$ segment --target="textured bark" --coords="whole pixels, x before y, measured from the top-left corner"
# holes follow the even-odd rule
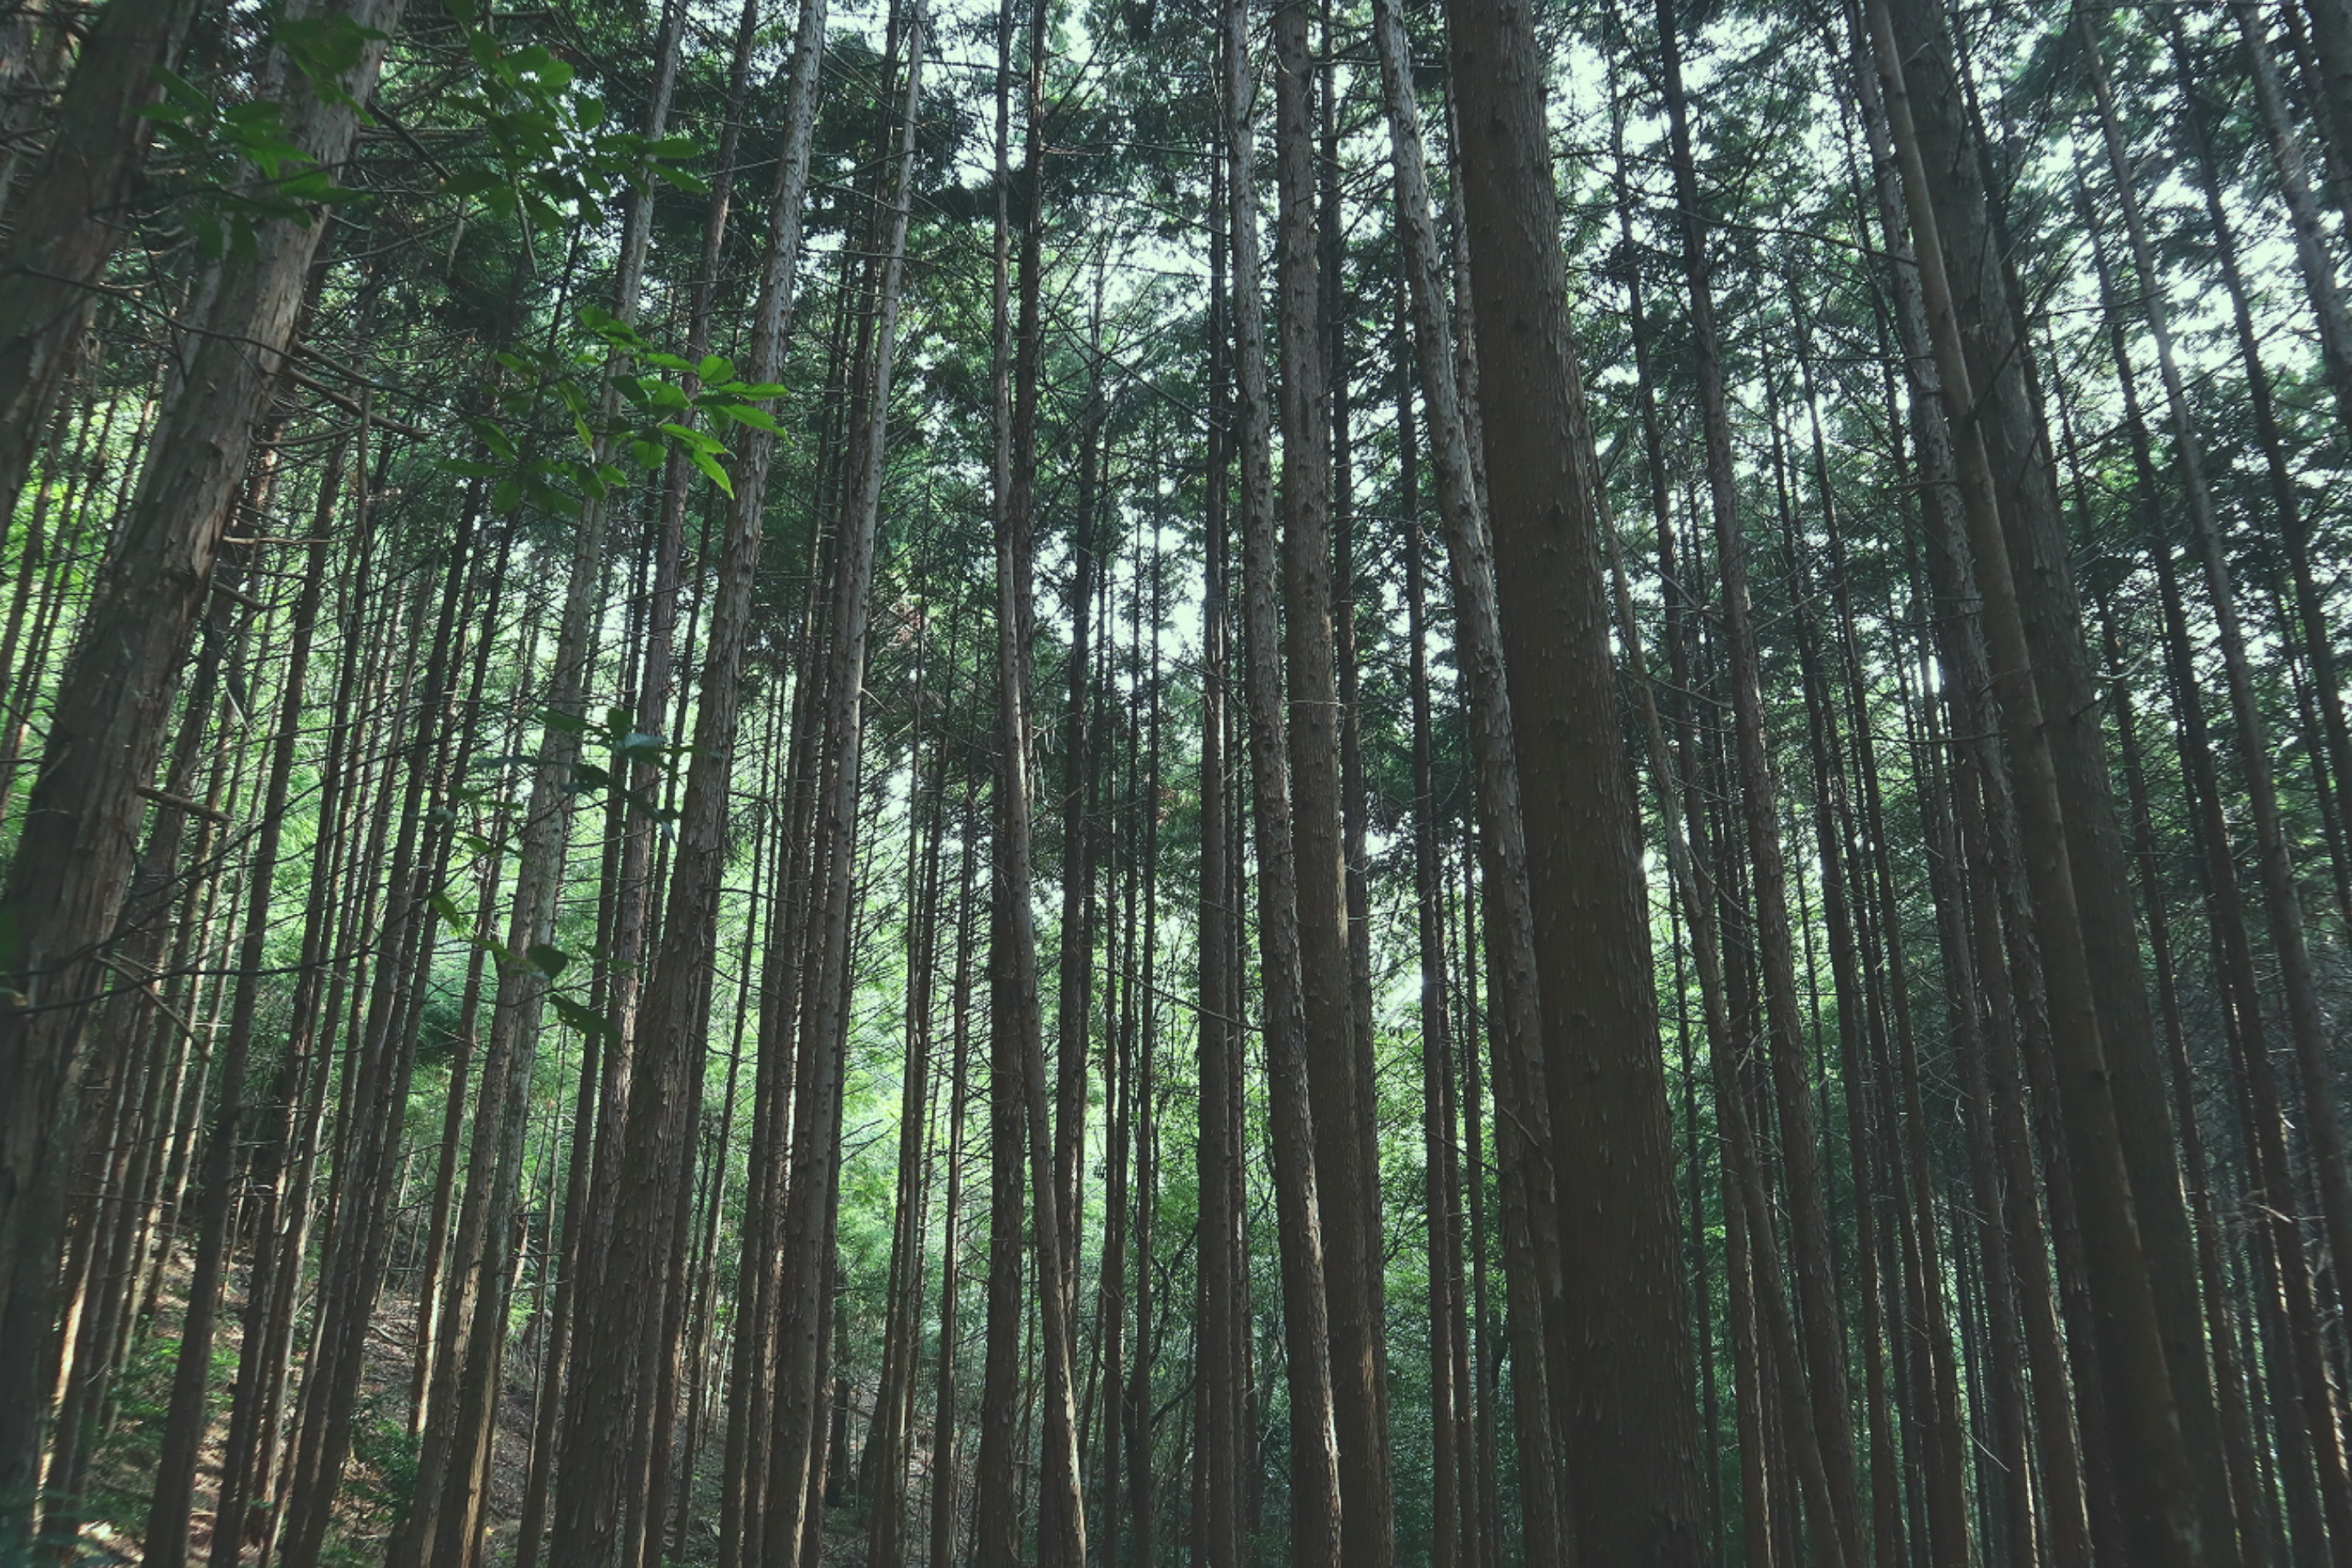
[[[1423,1199],[1427,1234],[1433,1568],[1454,1568],[1463,1559],[1465,1537],[1457,1415],[1463,1392],[1455,1382],[1457,1353],[1466,1338],[1460,1312],[1462,1283],[1454,1123],[1449,1095],[1453,1050],[1442,903],[1445,877],[1440,862],[1433,777],[1432,713],[1426,654],[1423,544],[1415,511],[1416,452],[1411,393],[1402,391],[1399,401],[1401,512],[1404,515],[1406,599],[1412,770],[1412,829],[1416,925],[1419,949],[1424,1173]]]
[[[2224,1563],[2236,1562],[2220,1425],[2204,1351],[2194,1250],[2131,902],[2129,877],[2070,552],[2056,500],[2052,452],[2038,405],[2035,359],[2024,337],[2003,254],[2009,244],[1983,185],[1980,138],[1965,114],[1967,82],[1957,67],[1941,10],[1913,0],[1894,0],[1890,16],[1904,58],[1922,169],[1919,181],[1943,236],[1952,303],[1979,432],[2008,550],[2065,825],[2065,839],[2092,992],[2131,1191],[2206,1549]],[[2099,1224],[2085,1208],[2085,1238]]]
[[[1234,313],[1244,547],[1242,616],[1257,870],[1258,927],[1281,1261],[1284,1330],[1290,1402],[1291,1558],[1297,1568],[1334,1568],[1344,1560],[1338,1439],[1330,1355],[1328,1254],[1318,1166],[1299,915],[1299,868],[1294,850],[1287,721],[1280,665],[1281,634],[1276,591],[1277,553],[1271,445],[1274,414],[1268,395],[1254,163],[1255,85],[1248,70],[1247,6],[1235,0],[1226,9],[1226,193],[1232,206]]]
[[[1022,1221],[1024,1104],[1021,1089],[1023,1070],[1011,1029],[992,1018],[989,1058],[989,1231],[983,1376],[974,1511],[975,1552],[982,1568],[1010,1568],[1019,1561],[1016,1429],[1023,1307]],[[997,42],[992,344],[992,521],[997,533],[1007,531],[1013,463],[1010,136],[1013,0],[999,0]],[[994,881],[992,874],[992,948],[994,941]]]
[[[1805,1383],[1830,1487],[1831,1519],[1843,1560],[1859,1561],[1861,1515],[1845,1373],[1846,1353],[1835,1281],[1818,1113],[1804,1065],[1776,779],[1763,708],[1762,684],[1713,292],[1704,197],[1699,186],[1682,79],[1681,48],[1673,0],[1661,0],[1657,9],[1664,93],[1668,114],[1684,271],[1688,292],[1724,636],[1729,668],[1740,798],[1752,884],[1770,1068],[1791,1224],[1803,1338]],[[1938,1509],[1937,1559],[1948,1565],[1966,1561],[1965,1522]]]
[[[2084,1218],[2084,1239],[2099,1323],[2103,1394],[2124,1458],[2118,1467],[2135,1558],[2152,1563],[2197,1563],[2217,1560],[2200,1520],[2152,1282],[2119,1117],[2070,849],[2096,830],[2083,823],[2071,841],[2053,736],[2042,717],[2043,704],[1990,463],[1919,136],[1912,119],[1906,63],[1885,0],[1868,0],[1865,16],[1902,174],[1942,395],[1954,441],[1965,519],[2013,777],[2052,1019],[2067,1151]]]
[[[296,606],[277,732],[258,817],[259,830],[247,874],[244,934],[238,951],[236,996],[224,1045],[217,1107],[206,1137],[199,1189],[198,1233],[163,1438],[142,1548],[145,1558],[179,1568],[188,1561],[188,1518],[205,1415],[213,1334],[228,1249],[234,1169],[244,1108],[246,1067],[255,1030],[270,904],[304,699],[304,679],[321,594],[328,539],[323,514],[314,530]]]
[[[82,43],[62,95],[48,147],[11,214],[13,229],[0,254],[0,520],[11,519],[80,344],[132,197],[139,192],[154,123],[140,112],[163,96],[156,70],[173,66],[197,7],[194,0],[109,0]],[[0,179],[0,205],[8,205],[10,179]]]
[[[2261,711],[2237,598],[2185,377],[2175,351],[2172,320],[2094,28],[2085,17],[2077,24],[2092,80],[2116,198],[2124,216],[2142,313],[2151,339],[2174,441],[2174,458],[2221,652],[2242,774],[2255,828],[2257,865],[2303,1094],[2303,1116],[2317,1181],[2325,1231],[2332,1256],[2352,1259],[2352,1169],[2347,1167],[2327,1051],[2331,1022],[2323,1009],[2305,929],[2301,898],[2273,769],[2269,729]],[[2339,1310],[2345,1279],[2338,1275]]]
[[[2102,235],[2085,193],[2081,202],[2107,320],[2133,464],[2137,517],[2158,579],[2165,647],[2202,868],[2212,943],[2224,1002],[2224,1030],[2252,1115],[2245,1131],[2250,1152],[2250,1208],[2260,1219],[2284,1302],[2292,1353],[2291,1372],[2333,1550],[2331,1562],[2352,1562],[2352,1482],[2348,1482],[2320,1332],[2318,1295],[2292,1208],[2273,1195],[2297,1190],[2274,1073],[2263,1040],[2263,1008],[2213,743],[2200,689],[2173,543],[2158,520],[2154,448],[2129,356],[2126,321]],[[2206,545],[2209,591],[2218,563],[2211,537],[2211,501],[2204,488],[2194,432],[2176,426],[2176,451],[2193,526]],[[2244,763],[2250,793],[2260,792],[2254,775],[2267,771],[2267,758]],[[2177,420],[2182,415],[2177,370],[2167,396]],[[2233,708],[2242,689],[2231,681]],[[2226,629],[2235,617],[2216,616]],[[2153,268],[2143,267],[2143,289]]]
[[[968,777],[961,812],[959,856],[958,923],[951,1005],[952,1056],[949,1129],[946,1145],[948,1173],[942,1224],[939,1353],[936,1363],[929,1494],[928,1568],[951,1568],[958,1515],[956,1393],[961,1346],[961,1209],[970,1056],[971,963],[978,779]]]
[[[1032,0],[1026,101],[1026,174],[1031,200],[1024,218],[1018,271],[1008,483],[996,530],[999,723],[990,906],[991,1026],[999,1048],[1018,1057],[1029,1166],[1031,1247],[1034,1260],[1044,1444],[1038,1477],[1039,1519],[1035,1560],[1046,1568],[1084,1568],[1086,1524],[1075,1381],[1076,1163],[1069,1141],[1082,1131],[1077,1114],[1055,1121],[1043,1032],[1034,921],[1031,903],[1034,778],[1034,549],[1037,508],[1037,427],[1043,343],[1043,166],[1047,152],[1045,91],[1046,19],[1043,0]],[[1064,1080],[1083,1068],[1083,1049],[1060,1062]]]
[[[946,818],[943,779],[935,773],[927,791],[922,773],[924,683],[930,629],[928,618],[917,630],[913,726],[909,738],[909,838],[906,936],[908,981],[891,1258],[887,1292],[883,1355],[873,1420],[863,1456],[862,1500],[868,1514],[868,1561],[881,1568],[901,1568],[906,1555],[905,1502],[923,1276],[926,1212],[929,1206],[933,989],[941,844]],[[935,769],[944,761],[943,749],[935,743]]]
[[[1530,12],[1517,0],[1454,0],[1447,13],[1463,121],[1460,152],[1481,380],[1513,392],[1481,407],[1497,571],[1499,619],[1521,767],[1537,953],[1541,968],[1545,1059],[1564,1273],[1561,1385],[1576,1391],[1559,1456],[1572,1488],[1567,1539],[1580,1557],[1597,1562],[1696,1562],[1702,1523],[1687,1321],[1675,1205],[1673,1152],[1656,1030],[1646,911],[1638,878],[1638,820],[1617,725],[1591,438],[1567,320],[1568,300],[1544,111],[1543,57]]]
[[[131,868],[142,790],[152,778],[176,679],[209,584],[265,399],[278,377],[324,223],[263,223],[251,256],[227,258],[209,277],[184,367],[169,392],[149,459],[65,671],[27,807],[26,830],[0,895],[0,977],[14,1004],[0,1012],[0,1071],[14,1086],[0,1129],[0,1333],[20,1345],[41,1342],[55,1287],[65,1160],[73,1147],[93,956],[108,937]],[[11,1394],[0,1407],[0,1544],[23,1540],[37,1453],[37,1401]],[[316,163],[332,168],[349,153],[359,111],[355,101],[326,102],[278,60],[289,140]],[[358,24],[387,30],[398,22],[399,0],[360,0],[346,13]],[[344,84],[354,100],[371,91],[383,46],[372,43]]]
[[[1200,910],[1197,942],[1199,1142],[1196,1162],[1200,1306],[1195,1334],[1196,1554],[1203,1568],[1239,1568],[1242,1562],[1243,1376],[1247,1352],[1247,1306],[1241,1293],[1245,1218],[1233,1194],[1241,1174],[1243,1130],[1231,1111],[1242,1078],[1238,985],[1229,956],[1241,921],[1231,861],[1230,645],[1227,591],[1234,449],[1227,233],[1230,205],[1224,198],[1223,162],[1213,142],[1210,147],[1210,390],[1207,428],[1209,485],[1202,636]],[[1221,69],[1225,39],[1221,31],[1218,48]]]
[[[1381,1383],[1382,1325],[1370,1316],[1376,1307],[1378,1171],[1365,1161],[1372,1108],[1361,1101],[1358,1057],[1370,1047],[1356,1037],[1347,893],[1339,688],[1333,633],[1334,615],[1353,615],[1352,605],[1333,602],[1329,393],[1322,333],[1312,66],[1305,6],[1286,3],[1272,20],[1276,91],[1277,261],[1283,642],[1287,685],[1286,734],[1307,1052],[1315,1127],[1315,1164],[1325,1241],[1332,1384],[1342,1500],[1341,1545],[1349,1563],[1381,1568],[1394,1558],[1393,1521]]]
[[[1397,212],[1419,376],[1429,417],[1430,447],[1454,588],[1456,660],[1467,692],[1485,895],[1483,911],[1495,1004],[1491,1024],[1497,1058],[1515,1098],[1499,1139],[1503,1157],[1505,1240],[1513,1294],[1513,1355],[1530,1387],[1544,1388],[1562,1376],[1563,1358],[1549,1342],[1561,1315],[1561,1261],[1545,1239],[1557,1234],[1558,1212],[1553,1173],[1543,1155],[1552,1121],[1542,1053],[1542,998],[1517,759],[1495,584],[1494,545],[1480,500],[1455,349],[1447,320],[1406,37],[1397,7],[1382,3],[1374,14],[1398,189]],[[1559,1489],[1556,1401],[1515,1401],[1527,1536],[1537,1557],[1565,1549],[1565,1500]]]
[[[905,95],[895,137],[895,174],[887,201],[877,204],[875,233],[880,257],[871,341],[871,366],[855,421],[835,572],[815,801],[819,872],[812,879],[807,1020],[801,1047],[805,1063],[782,1226],[783,1258],[775,1370],[777,1423],[763,1510],[763,1562],[786,1567],[805,1560],[803,1541],[821,1519],[824,1345],[831,1310],[842,1111],[842,1058],[847,1037],[853,889],[856,884],[865,717],[863,689],[873,606],[874,564],[910,189],[915,158],[914,134],[928,33],[919,7],[907,21]],[[805,178],[805,150],[795,154]]]

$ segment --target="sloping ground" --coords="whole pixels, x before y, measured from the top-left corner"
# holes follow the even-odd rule
[[[184,1309],[185,1261],[175,1256],[169,1265],[155,1317],[134,1346],[114,1386],[114,1415],[93,1457],[76,1562],[95,1564],[140,1563],[149,1498]],[[354,1439],[324,1557],[331,1564],[380,1564],[397,1510],[414,1480],[415,1446],[405,1428],[415,1352],[415,1301],[407,1296],[386,1294],[372,1320],[354,1425]],[[200,1455],[191,1529],[191,1557],[208,1559],[229,1410],[226,1392],[235,1376],[243,1302],[234,1290],[224,1305],[215,1352],[210,1423]],[[510,1521],[520,1508],[530,1412],[527,1395],[502,1407],[493,1497],[495,1515]]]
[[[145,1328],[115,1384],[112,1418],[91,1459],[75,1564],[117,1568],[143,1563],[143,1531],[184,1308],[186,1260],[175,1255],[167,1267],[154,1319]],[[415,1482],[416,1447],[406,1429],[414,1367],[417,1303],[411,1295],[386,1293],[372,1317],[353,1437],[323,1559],[337,1568],[373,1568],[383,1561],[390,1534]],[[510,1350],[493,1458],[485,1562],[511,1563],[525,1487],[538,1366],[528,1354]],[[235,1290],[224,1305],[215,1356],[211,1420],[200,1455],[190,1533],[192,1561],[208,1562],[243,1303]],[[698,1443],[692,1502],[671,1563],[706,1564],[718,1557],[719,1435],[714,1428]],[[866,1537],[854,1495],[826,1512],[826,1562],[848,1568],[863,1563]],[[243,1560],[257,1563],[258,1552],[249,1544]]]

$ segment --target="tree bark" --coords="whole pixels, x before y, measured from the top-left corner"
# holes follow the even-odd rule
[[[108,938],[131,869],[142,790],[152,777],[177,677],[207,590],[265,398],[276,382],[325,224],[264,222],[250,258],[230,257],[211,274],[196,315],[203,326],[171,391],[142,478],[73,653],[62,674],[20,844],[0,891],[0,981],[15,1003],[0,1011],[0,1077],[14,1085],[0,1130],[0,1336],[23,1346],[42,1342],[54,1294],[65,1158],[73,1147],[93,953]],[[330,102],[277,58],[270,67],[284,93],[287,139],[312,163],[332,169],[347,155],[384,49],[376,42],[340,83],[346,96]],[[37,1461],[39,1403],[18,1390],[0,1398],[0,1550],[25,1540]],[[399,22],[400,0],[356,0],[341,16],[386,33]]]
[[[1572,1551],[1591,1562],[1696,1562],[1703,1518],[1669,1129],[1639,861],[1638,820],[1616,721],[1591,438],[1572,344],[1544,102],[1543,58],[1531,14],[1518,0],[1451,0],[1447,24],[1463,122],[1460,154],[1481,379],[1513,393],[1480,409],[1497,568],[1499,622],[1520,756],[1537,954],[1541,966],[1544,1047],[1564,1275],[1561,1384],[1577,1392],[1559,1446],[1571,1487]]]
[[[131,199],[138,194],[154,123],[142,112],[162,98],[160,72],[174,65],[197,7],[194,0],[108,0],[82,43],[60,100],[47,150],[12,213],[11,235],[0,254],[0,520],[13,519],[32,463],[78,353]],[[0,181],[0,205],[7,205],[9,181]]]
[[[1328,1258],[1310,1066],[1286,707],[1283,690],[1271,444],[1273,415],[1268,395],[1254,165],[1254,83],[1248,68],[1247,9],[1234,0],[1226,10],[1226,193],[1232,206],[1234,312],[1244,544],[1243,637],[1251,759],[1265,1049],[1269,1086],[1290,1415],[1291,1558],[1296,1568],[1334,1568],[1344,1561],[1338,1433],[1330,1352]]]

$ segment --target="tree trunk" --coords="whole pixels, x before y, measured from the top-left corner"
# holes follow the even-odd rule
[[[143,112],[163,96],[160,75],[174,64],[197,7],[193,0],[109,0],[82,42],[58,107],[47,151],[12,212],[11,234],[0,255],[0,520],[12,520],[32,464],[82,342],[107,264],[121,236],[122,214],[141,191],[144,159],[156,123]],[[0,180],[0,205],[6,205],[12,180]]]
[[[252,256],[227,258],[211,274],[197,312],[204,331],[191,343],[76,649],[60,678],[44,752],[27,806],[26,829],[0,896],[0,980],[23,1001],[0,1013],[0,1075],[14,1085],[0,1135],[0,1336],[23,1346],[40,1343],[49,1319],[58,1263],[64,1166],[74,1141],[92,953],[107,940],[131,870],[141,791],[152,777],[177,676],[207,589],[266,397],[276,382],[324,225],[280,220],[259,224]],[[330,102],[277,58],[269,68],[284,87],[286,139],[312,163],[331,168],[346,154],[384,48],[371,42]],[[38,1456],[39,1402],[17,1387],[0,1399],[0,1546],[25,1540]],[[398,23],[400,0],[358,0],[345,14],[360,26],[388,31]]]
[[[2206,1541],[2192,1482],[2124,1148],[2075,885],[2053,738],[2042,719],[2042,704],[1976,400],[1974,381],[1947,271],[1937,218],[1887,0],[1866,0],[1865,14],[1898,155],[1942,395],[1953,437],[1967,529],[1991,655],[1992,680],[2007,737],[2045,973],[2068,1153],[2084,1216],[2084,1239],[2099,1318],[2103,1393],[2122,1453],[2119,1472],[2135,1558],[2152,1563],[2195,1564],[2215,1560],[2216,1542]]]
[[[1573,1499],[1564,1539],[1591,1562],[1696,1562],[1703,1516],[1686,1313],[1675,1215],[1673,1150],[1657,1039],[1646,910],[1638,879],[1638,819],[1616,722],[1591,439],[1571,342],[1538,46],[1530,12],[1508,0],[1452,0],[1447,12],[1454,74],[1463,110],[1462,167],[1481,378],[1513,392],[1480,409],[1497,566],[1499,623],[1521,760],[1536,954],[1541,965],[1545,1059],[1565,1286],[1559,1382],[1576,1394],[1559,1445]]]
[[[868,384],[855,418],[849,460],[851,480],[837,545],[824,698],[811,900],[808,1007],[801,1047],[805,1063],[782,1229],[783,1254],[775,1372],[777,1422],[763,1511],[766,1562],[789,1567],[801,1561],[803,1536],[820,1518],[814,1469],[824,1439],[819,1426],[824,1329],[832,1294],[842,1101],[842,1055],[845,1047],[865,712],[862,698],[872,612],[876,541],[915,146],[914,137],[928,29],[919,5],[906,26],[906,81],[892,193],[875,216],[881,262]],[[806,175],[807,116],[814,108],[813,94],[795,99],[793,213]],[[808,0],[802,42],[813,87],[822,31],[821,0]],[[777,289],[784,289],[790,274],[778,272]]]
[[[1272,415],[1267,390],[1254,162],[1255,83],[1248,71],[1247,7],[1235,0],[1226,11],[1226,194],[1232,205],[1234,312],[1244,544],[1243,634],[1258,871],[1259,938],[1283,1291],[1283,1318],[1290,1400],[1292,1559],[1295,1568],[1334,1568],[1344,1560],[1339,1445],[1332,1372],[1327,1251],[1308,1037],[1286,707],[1282,681],[1271,442]]]

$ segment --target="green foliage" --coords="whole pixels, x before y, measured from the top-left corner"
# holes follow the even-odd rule
[[[318,207],[353,200],[362,193],[340,184],[291,138],[284,104],[270,100],[221,100],[166,67],[153,68],[163,97],[139,110],[183,159],[180,208],[205,257],[253,256],[257,226],[270,219],[311,224]],[[324,102],[352,103],[342,79],[357,66],[370,45],[386,38],[382,31],[362,26],[341,11],[289,18],[274,5],[268,9],[269,37],[279,55],[308,81],[314,95]]]
[[[697,152],[691,138],[677,135],[652,138],[614,126],[604,99],[580,88],[573,67],[539,42],[509,47],[490,19],[468,0],[447,0],[446,8],[457,27],[475,71],[448,106],[480,132],[445,174],[445,187],[458,196],[478,198],[495,214],[522,219],[529,228],[549,233],[596,213],[628,183],[649,177],[693,193],[703,189],[702,181],[681,165]]]

